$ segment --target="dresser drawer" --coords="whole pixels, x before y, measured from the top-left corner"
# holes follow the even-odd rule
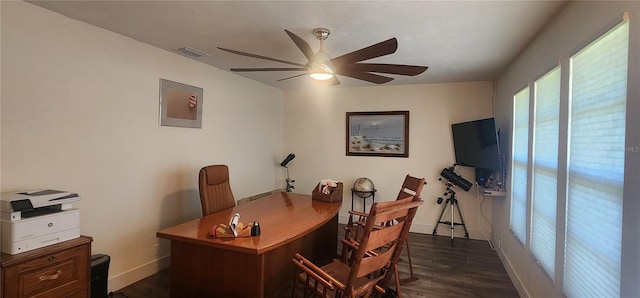
[[[90,251],[90,245],[82,245],[34,258],[7,268],[3,271],[4,279],[4,288],[5,298],[14,297],[66,297],[79,292],[87,292],[88,282],[88,276],[87,271],[89,267]]]

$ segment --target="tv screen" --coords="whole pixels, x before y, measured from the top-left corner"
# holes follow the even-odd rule
[[[500,154],[497,131],[496,131],[494,118],[488,118],[474,121],[452,124],[452,131],[454,143],[455,156],[457,165],[467,166],[485,169],[496,170],[501,170]]]

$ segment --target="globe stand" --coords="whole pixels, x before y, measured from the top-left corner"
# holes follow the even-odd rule
[[[355,190],[357,189],[353,188],[351,189],[352,195],[352,206],[351,210],[354,210],[354,196],[356,196],[362,199],[363,199],[363,212],[366,213],[366,199],[370,197],[372,198],[372,204],[375,203],[375,194],[377,190],[374,188],[373,190],[369,191]]]

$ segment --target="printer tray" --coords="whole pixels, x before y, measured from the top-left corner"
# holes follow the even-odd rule
[[[80,226],[79,221],[80,213],[78,209],[72,209],[66,211],[35,217],[13,221],[2,220],[2,243],[1,247],[3,253],[11,254],[15,254],[39,248],[53,244],[77,238],[80,236]]]

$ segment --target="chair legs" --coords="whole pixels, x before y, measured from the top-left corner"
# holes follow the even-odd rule
[[[408,283],[419,280],[418,279],[418,278],[414,276],[412,266],[412,262],[409,242],[407,237],[405,244],[408,257],[410,274],[410,277],[404,278],[399,280],[399,284],[405,284]],[[398,284],[398,289],[399,287],[399,285]]]
[[[398,263],[394,264],[394,269],[393,267],[394,273],[395,283],[397,296],[398,298],[402,297],[401,294],[401,286],[402,284],[406,284],[418,280],[418,278],[413,275],[411,256],[408,239],[406,239],[405,244],[407,252],[409,263],[410,277],[400,279],[399,274],[398,267]]]
[[[399,278],[398,265],[396,264],[398,263],[394,264],[394,272],[396,288],[396,293],[398,298],[402,297],[401,296],[401,292],[400,288],[401,282]]]

